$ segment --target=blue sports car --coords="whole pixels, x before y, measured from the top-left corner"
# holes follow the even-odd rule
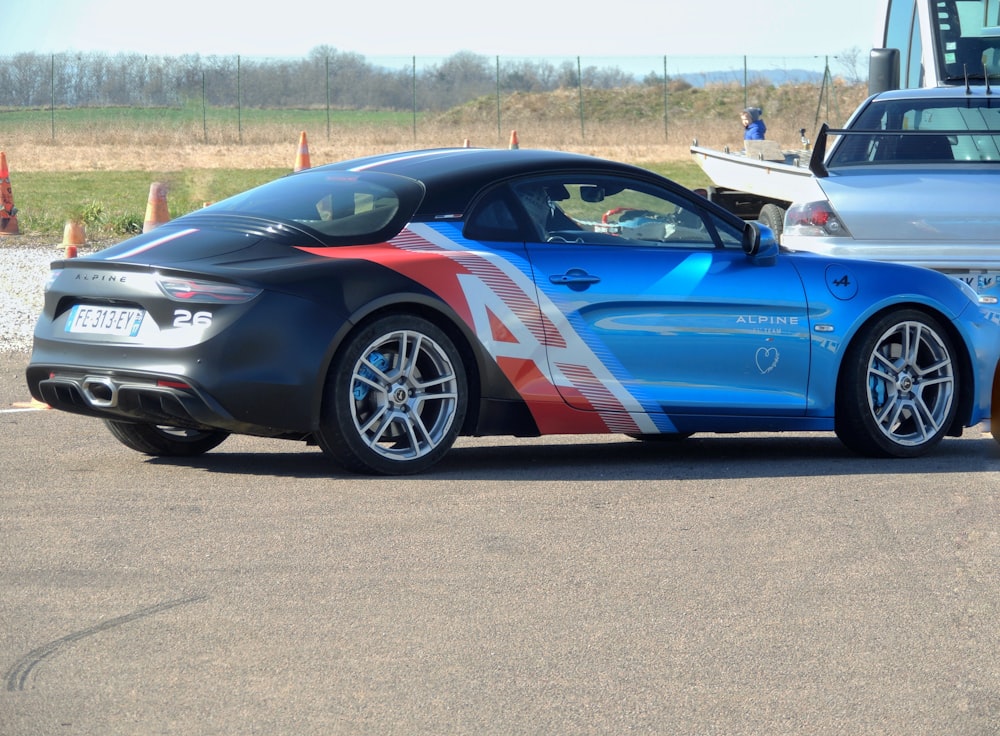
[[[306,169],[189,214],[91,256],[54,262],[26,376],[32,396],[54,408],[101,418],[118,441],[154,456],[206,453],[233,433],[315,442],[344,468],[361,473],[398,474],[424,471],[442,459],[459,435],[625,434],[640,439],[681,438],[700,432],[832,430],[854,451],[873,456],[916,456],[988,417],[1000,353],[1000,316],[965,285],[929,269],[781,251],[769,229],[743,221],[666,178],[625,164],[565,152],[457,148],[385,154]]]

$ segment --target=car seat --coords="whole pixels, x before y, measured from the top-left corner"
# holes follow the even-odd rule
[[[952,148],[947,136],[943,135],[910,135],[902,135],[896,147],[896,159],[902,161],[954,161]]]

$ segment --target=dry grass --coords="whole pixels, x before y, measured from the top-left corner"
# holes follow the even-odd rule
[[[64,172],[87,171],[170,171],[200,168],[234,168],[238,169],[283,168],[295,163],[299,131],[273,131],[269,141],[220,144],[203,144],[180,141],[95,143],[64,139],[54,143],[6,138],[5,148],[10,166],[15,171]],[[548,133],[530,128],[516,128],[521,147],[569,150],[638,163],[677,160],[687,157],[690,137],[678,137],[678,142],[664,142],[663,131],[637,139],[634,129],[623,128],[620,132],[608,131],[580,136],[579,129],[570,134]],[[307,134],[312,165],[389,151],[464,145],[507,148],[510,131],[499,137],[495,129],[472,131],[456,128],[431,134],[422,133],[416,138],[404,131],[391,136],[385,131],[372,131],[370,137],[354,133],[348,138]]]
[[[517,131],[521,147],[569,150],[640,164],[687,160],[692,139],[708,147],[742,147],[737,103],[725,103],[721,112],[694,108],[676,111],[667,121],[654,116],[631,120],[588,120],[582,125],[567,101],[565,109],[553,110],[551,105],[542,115],[526,101],[523,106],[504,110],[502,129],[498,130],[495,112],[472,109],[421,123],[415,128],[404,125],[371,125],[332,130],[328,138],[325,124],[307,130],[312,165],[381,152],[460,145],[507,147],[511,130]],[[165,171],[224,168],[248,169],[288,167],[294,163],[300,130],[291,124],[249,123],[241,131],[181,125],[79,127],[61,131],[54,141],[48,128],[6,130],[3,143],[12,171]],[[785,102],[774,115],[765,115],[769,138],[788,148],[798,148],[802,127],[811,139],[817,126],[817,101],[807,96],[794,105]],[[822,109],[818,121],[839,125],[864,97],[864,90],[846,90],[838,101],[836,117]]]

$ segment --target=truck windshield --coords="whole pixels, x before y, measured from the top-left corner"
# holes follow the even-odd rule
[[[1000,78],[1000,0],[940,0],[931,3],[933,32],[937,35],[938,68],[945,70],[946,81],[953,83],[965,79],[967,74],[969,79]]]

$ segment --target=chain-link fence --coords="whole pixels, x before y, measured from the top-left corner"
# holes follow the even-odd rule
[[[333,137],[351,126],[366,127],[368,134],[423,144],[458,135],[487,142],[504,139],[511,128],[531,129],[545,139],[597,140],[624,124],[635,141],[683,141],[716,118],[731,126],[738,110],[748,105],[762,106],[772,121],[787,119],[786,129],[813,128],[820,119],[841,121],[863,97],[867,55],[856,49],[829,56],[795,57],[728,56],[680,57],[488,57],[464,51],[449,57],[368,57],[319,47],[300,59],[192,55],[175,57],[88,53],[0,55],[0,139],[14,137],[58,141],[87,135],[102,139],[127,140],[130,134],[167,135],[194,143],[262,142],[275,135],[287,140],[290,130],[308,127]]]

